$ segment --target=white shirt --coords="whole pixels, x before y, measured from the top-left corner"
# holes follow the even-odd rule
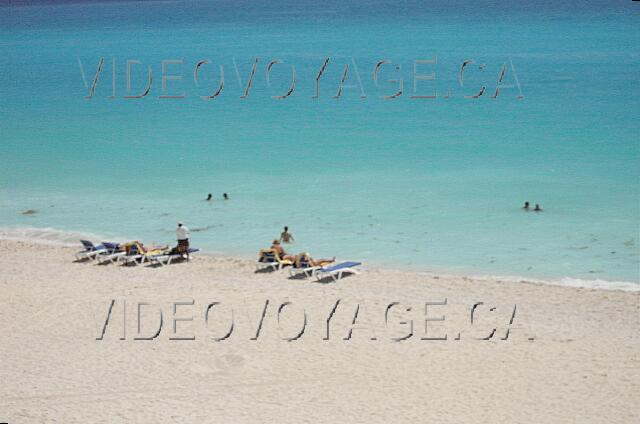
[[[177,228],[176,233],[177,240],[184,240],[189,239],[190,234],[189,230],[186,226],[182,225]]]

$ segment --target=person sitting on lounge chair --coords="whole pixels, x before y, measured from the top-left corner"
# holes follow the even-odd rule
[[[278,255],[281,260],[286,260],[295,261],[296,256],[294,255],[290,255],[286,253],[281,245],[280,241],[276,239],[277,240],[274,240],[272,244],[271,249],[275,251]]]

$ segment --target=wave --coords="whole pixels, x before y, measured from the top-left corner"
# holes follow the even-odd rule
[[[578,287],[598,289],[611,290],[634,291],[640,291],[640,283],[617,281],[611,281],[599,279],[591,280],[578,279],[578,278],[565,277],[559,280],[561,285],[572,287]]]
[[[640,292],[640,283],[625,281],[614,281],[599,279],[584,279],[572,277],[566,277],[545,279],[516,276],[511,276],[484,275],[480,276],[469,276],[474,280],[487,280],[511,283],[525,283],[540,284],[578,288],[604,290],[616,290],[632,292]]]
[[[8,240],[34,242],[45,244],[69,246],[75,246],[79,245],[79,240],[83,239],[92,240],[101,240],[102,236],[90,233],[67,231],[52,228],[24,227],[19,227],[15,228],[0,228],[0,240]]]

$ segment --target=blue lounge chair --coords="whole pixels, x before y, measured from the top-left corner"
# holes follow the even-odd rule
[[[184,253],[170,253],[150,256],[147,260],[153,264],[160,264],[161,266],[168,265],[175,261],[189,260],[190,259],[189,255],[197,252],[201,249],[194,248],[190,248]]]
[[[100,254],[112,254],[119,250],[121,244],[117,243],[107,242],[102,242],[103,247],[104,245],[105,251]]]
[[[359,274],[359,271],[354,268],[362,264],[361,262],[350,261],[346,261],[341,263],[318,269],[315,273],[316,277],[318,281],[327,276],[329,276],[335,281],[339,280],[343,275],[344,273],[348,273]]]
[[[89,240],[80,240],[84,248],[84,250],[76,253],[75,256],[77,260],[88,259],[95,259],[96,256],[106,249],[106,248],[103,244],[95,245]]]
[[[117,262],[119,258],[125,256],[126,252],[120,246],[120,244],[116,243],[103,242],[104,248],[105,246],[106,251],[96,255],[97,262],[101,264],[109,262],[113,263]]]

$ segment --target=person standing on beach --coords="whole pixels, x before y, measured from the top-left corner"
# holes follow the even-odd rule
[[[288,231],[288,227],[286,226],[285,226],[283,231],[280,236],[280,240],[285,243],[290,243],[296,240],[294,238]]]
[[[182,222],[178,222],[178,226],[176,230],[177,248],[178,252],[183,254],[188,252],[189,246],[189,242],[190,232],[188,228],[184,226]]]

